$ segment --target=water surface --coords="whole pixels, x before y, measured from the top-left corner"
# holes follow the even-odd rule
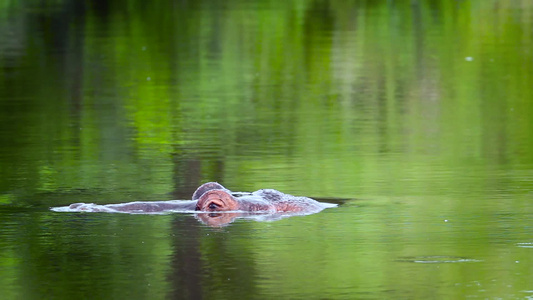
[[[532,298],[533,124],[533,6],[526,1],[224,1],[156,1],[119,0],[91,2],[60,0],[45,4],[26,1],[0,3],[0,264],[0,282],[4,299],[130,298],[135,299],[270,299],[274,298],[393,299]],[[336,201],[342,205],[308,216],[297,216],[272,222],[239,219],[225,227],[208,227],[190,214],[140,215],[52,212],[49,207],[85,202],[102,204],[146,200],[187,200],[201,183],[216,180],[232,190],[243,191],[272,188],[291,194]]]

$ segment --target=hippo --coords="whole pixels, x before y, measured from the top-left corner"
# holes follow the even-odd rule
[[[153,213],[178,212],[198,212],[197,218],[209,225],[217,225],[230,223],[238,217],[252,218],[264,220],[274,220],[291,215],[304,215],[316,213],[326,208],[335,207],[336,204],[319,202],[310,198],[289,195],[273,189],[262,189],[251,193],[230,191],[220,184],[215,182],[209,182],[198,187],[192,196],[192,200],[146,201],[140,201],[116,204],[99,205],[91,203],[75,203],[70,206],[51,208],[55,211],[72,212],[107,212],[140,213],[148,214]],[[256,217],[257,214],[267,214],[271,217]]]
[[[214,212],[241,211],[248,212],[281,213],[316,213],[329,206],[315,200],[305,197],[298,197],[286,194],[273,189],[262,189],[252,193],[241,193],[240,197],[233,196],[231,191],[228,190],[221,185],[215,182],[210,182],[202,185],[196,190],[192,197],[193,200],[197,200],[195,207],[195,211]]]

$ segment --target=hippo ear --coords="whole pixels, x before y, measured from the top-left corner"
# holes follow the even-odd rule
[[[207,183],[206,183],[197,188],[197,190],[193,193],[192,200],[197,200],[206,192],[210,190],[226,190],[223,186],[218,183],[214,182],[209,182]]]

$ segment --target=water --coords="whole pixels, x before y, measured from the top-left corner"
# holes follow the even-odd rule
[[[134,299],[270,299],[274,298],[393,299],[533,298],[532,272],[533,162],[533,6],[527,1],[224,1],[122,1],[92,2],[58,0],[45,4],[32,1],[8,1],[0,4],[0,270],[1,299],[129,298]],[[234,191],[252,191],[266,187],[342,205],[318,213],[269,222],[240,218],[224,227],[209,227],[191,214],[142,215],[52,212],[49,207],[81,202],[102,204],[147,200],[189,199],[201,182],[217,181]]]

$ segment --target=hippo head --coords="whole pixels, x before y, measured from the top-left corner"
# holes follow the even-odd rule
[[[192,200],[197,200],[205,193],[210,190],[215,190],[213,189],[220,190],[226,190],[227,192],[227,189],[225,188],[220,184],[216,182],[210,182],[202,184],[199,188],[198,186],[197,190],[193,193]]]
[[[218,190],[216,189],[207,191],[200,196],[197,202],[195,210],[200,211],[212,212],[225,211],[232,211],[239,210],[239,204],[237,200],[230,194],[225,190]]]

